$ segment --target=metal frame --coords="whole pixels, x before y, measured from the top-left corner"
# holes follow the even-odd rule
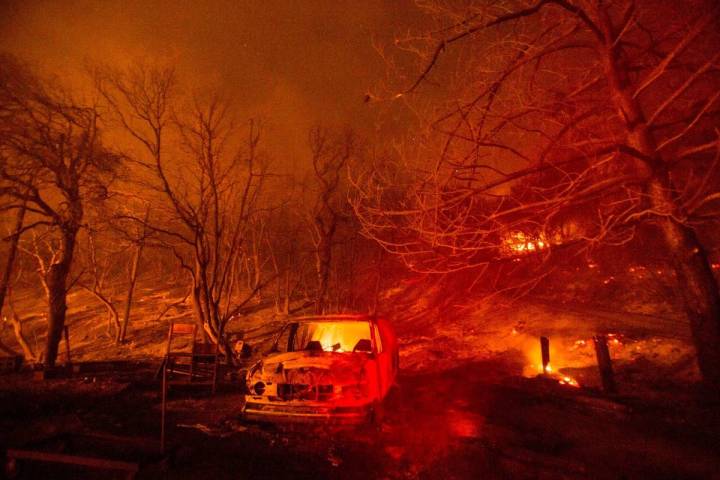
[[[169,327],[166,351],[162,368],[161,433],[160,443],[163,453],[165,449],[166,404],[169,385],[210,385],[213,396],[216,392],[219,357],[219,342],[215,344],[213,352],[198,352],[197,331],[197,325],[184,322],[172,322]],[[212,363],[212,373],[209,381],[195,381],[196,374],[194,366],[199,360],[205,360],[205,363]],[[171,351],[173,339],[180,335],[190,336],[190,351]],[[174,359],[189,358],[188,372],[175,370]],[[187,375],[186,379],[179,380],[170,378],[168,374],[182,374]]]

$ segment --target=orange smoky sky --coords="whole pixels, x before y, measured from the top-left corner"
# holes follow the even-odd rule
[[[289,167],[301,167],[307,154],[306,141],[308,128],[317,123],[330,126],[350,125],[365,137],[376,139],[388,131],[401,131],[402,127],[380,120],[379,108],[363,103],[365,93],[384,78],[387,66],[373,47],[373,43],[389,44],[396,33],[406,31],[422,20],[420,14],[410,1],[228,1],[97,1],[81,0],[51,1],[0,1],[0,48],[19,57],[37,68],[59,76],[71,84],[83,74],[85,64],[99,61],[120,66],[137,59],[168,62],[175,65],[182,80],[195,88],[218,88],[232,99],[241,116],[263,118],[267,126],[266,145],[275,159]]]

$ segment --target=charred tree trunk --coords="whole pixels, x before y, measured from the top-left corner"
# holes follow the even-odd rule
[[[11,277],[17,252],[21,230],[23,225],[26,210],[24,205],[18,210],[17,214],[14,231],[10,239],[10,244],[6,263],[2,278],[0,281],[0,314],[1,314],[6,294],[9,287]]]
[[[689,322],[693,341],[697,354],[698,365],[703,378],[711,386],[720,387],[720,294],[705,250],[692,229],[669,216],[659,222],[665,244],[671,255],[673,265]],[[659,208],[668,204],[669,189],[656,181],[651,183],[649,190],[650,197],[654,207]]]
[[[144,242],[140,241],[137,245],[134,252],[130,273],[129,283],[122,321],[122,327],[117,338],[117,343],[122,343],[126,341],[127,330],[129,322],[134,292],[136,285],[138,274],[138,269],[142,253],[144,246]]]
[[[67,291],[67,281],[73,258],[77,232],[77,227],[71,226],[64,226],[62,230],[62,246],[58,260],[48,268],[47,281],[49,295],[48,302],[49,311],[48,318],[48,332],[45,353],[45,367],[54,368],[57,357],[59,343],[62,337],[66,317],[67,303],[66,299]]]
[[[316,301],[316,313],[321,314],[323,313],[327,305],[327,295],[329,284],[329,280],[332,257],[332,251],[330,238],[325,236],[321,237],[317,252],[316,266],[318,278],[318,291]]]
[[[195,269],[191,273],[190,277],[192,282],[191,287],[191,294],[194,317],[195,317],[199,329],[202,333],[204,342],[207,340],[207,331],[208,317],[209,313],[206,306],[204,291],[204,287],[202,283],[201,268],[200,263],[196,261]]]
[[[291,297],[292,294],[290,286],[290,273],[289,268],[285,274],[285,294],[283,306],[282,311],[285,315],[289,314]]]
[[[22,350],[26,361],[35,363],[37,360],[37,355],[30,346],[22,330],[22,319],[17,314],[12,299],[12,293],[9,288],[7,294],[8,305],[10,312],[10,318],[14,331],[16,339]]]
[[[658,151],[656,143],[638,99],[634,95],[634,90],[627,71],[623,68],[612,24],[606,12],[601,7],[598,12],[599,23],[605,40],[601,47],[604,51],[605,69],[614,106],[625,123],[627,145],[637,152],[636,165],[641,175],[647,179],[645,189],[650,209],[656,216],[667,250],[671,256],[678,283],[682,289],[682,296],[689,321],[699,368],[705,382],[712,387],[720,387],[720,295],[706,253],[692,228],[682,222],[686,215],[679,206],[674,193],[674,189],[663,158]]]
[[[193,310],[194,315],[199,328],[204,332],[205,316],[203,310],[203,304],[201,296],[201,288],[197,281],[193,279],[192,290],[192,294],[191,294]]]
[[[10,286],[10,280],[13,270],[26,210],[24,204],[17,213],[14,231],[10,239],[10,245],[6,263],[2,278],[0,280],[0,317],[2,312],[6,297],[9,309],[9,318],[14,330],[15,337],[23,352],[26,361],[35,362],[37,358],[22,332],[22,322],[14,308],[12,300],[12,294]],[[7,346],[0,344],[0,348],[11,354],[15,354],[15,352]]]

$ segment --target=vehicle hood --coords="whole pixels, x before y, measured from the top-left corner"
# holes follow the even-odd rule
[[[282,383],[332,384],[338,385],[358,383],[362,379],[365,369],[370,361],[370,356],[362,353],[308,352],[307,351],[272,354],[264,359],[253,369],[251,377],[253,381],[261,380]]]

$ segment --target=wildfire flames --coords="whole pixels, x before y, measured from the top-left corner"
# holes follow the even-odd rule
[[[534,376],[539,374],[557,381],[561,385],[563,385],[577,388],[581,387],[579,381],[564,373],[562,368],[555,368],[550,362],[544,367],[542,363],[536,364],[533,363],[526,368],[525,373],[526,376]],[[581,338],[576,340],[569,345],[568,351],[575,353],[593,345],[593,340]],[[621,348],[625,347],[622,335],[617,333],[606,333],[608,345],[614,348]],[[564,357],[562,351],[552,350],[551,357],[564,363],[577,364],[568,357]],[[533,342],[532,347],[527,351],[528,357],[534,359],[539,357],[540,353]],[[510,334],[515,335],[520,334],[514,327]],[[634,350],[640,350],[640,346],[635,346]]]
[[[546,248],[549,246],[548,242],[543,234],[533,237],[521,231],[517,231],[511,233],[504,241],[504,246],[506,250],[513,254],[526,254],[533,253]]]
[[[566,385],[579,388],[580,386],[578,382],[570,377],[565,376],[558,382],[562,385]]]
[[[311,330],[308,341],[313,340],[319,341],[324,351],[329,352],[352,352],[358,342],[363,339],[370,339],[371,335],[367,324],[356,322],[329,322],[323,323],[313,324]]]
[[[551,364],[548,363],[545,367],[541,363],[538,367],[540,373],[548,374],[552,373],[552,369]]]
[[[554,373],[552,365],[549,363],[545,366],[539,363],[538,368],[539,373],[557,379],[559,384],[579,388],[580,384],[574,379],[566,375],[563,375],[559,373]]]

